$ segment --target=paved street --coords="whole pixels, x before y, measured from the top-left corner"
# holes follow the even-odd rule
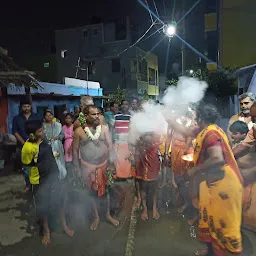
[[[173,200],[171,197],[168,209],[166,205],[167,198],[165,193],[159,200],[161,207],[161,217],[158,221],[151,218],[145,222],[141,221],[139,217],[139,212],[135,210],[131,213],[133,202],[132,184],[127,182],[120,183],[126,194],[126,199],[118,217],[121,222],[120,227],[115,228],[105,222],[102,222],[98,231],[93,232],[88,229],[88,210],[85,203],[87,195],[80,189],[73,190],[70,196],[69,218],[71,227],[75,229],[75,236],[71,238],[66,237],[58,227],[58,223],[52,223],[53,230],[52,239],[52,243],[48,248],[44,248],[41,244],[35,219],[34,207],[31,200],[31,196],[24,196],[21,192],[23,189],[23,179],[22,175],[13,174],[6,176],[0,176],[0,251],[0,256],[63,256],[67,255],[78,256],[108,256],[116,255],[120,256],[167,255],[182,256],[191,255],[199,248],[203,248],[201,244],[194,238],[191,237],[191,233],[185,219],[176,212],[172,204]],[[243,256],[251,256],[256,255],[256,249],[252,250],[256,243],[256,235],[248,231],[245,231],[244,242],[245,251]]]

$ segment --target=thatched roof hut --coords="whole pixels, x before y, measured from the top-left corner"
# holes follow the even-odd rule
[[[0,87],[6,87],[11,84],[12,84],[16,86],[25,86],[25,88],[29,88],[31,87],[35,88],[40,87],[40,86],[37,80],[33,77],[35,74],[34,72],[28,71],[21,68],[16,64],[15,63],[12,58],[8,57],[7,51],[4,49],[0,47]]]

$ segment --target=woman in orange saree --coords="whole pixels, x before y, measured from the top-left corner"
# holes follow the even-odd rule
[[[197,110],[197,117],[196,117],[200,132],[196,135],[196,140],[194,156],[194,165],[196,166],[188,171],[188,175],[191,176],[191,194],[193,201],[199,203],[193,204],[199,208],[199,224],[198,239],[207,244],[208,251],[198,251],[195,255],[209,255],[224,256],[233,255],[240,256],[242,251],[242,242],[240,229],[242,216],[242,178],[228,141],[228,139],[222,129],[215,125],[218,118],[218,114],[217,110],[213,105],[207,104],[200,104]],[[192,135],[193,131],[178,126],[179,131],[183,131],[188,134]]]

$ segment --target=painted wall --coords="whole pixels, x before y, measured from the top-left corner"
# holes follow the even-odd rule
[[[55,100],[57,101],[51,100],[33,100],[32,104],[33,112],[37,113],[38,106],[39,107],[48,107],[52,109],[54,112],[54,106],[63,106],[65,103],[68,107],[68,111],[71,112],[73,112],[74,106],[78,105],[79,107],[80,103],[80,101],[79,99],[76,99],[72,100]],[[19,114],[19,110],[20,100],[16,98],[13,98],[9,97],[8,102],[8,131],[11,132],[12,130],[12,121],[14,117],[15,116]]]
[[[62,84],[48,83],[44,82],[40,82],[42,89],[40,88],[37,89],[31,88],[31,94],[51,94],[53,93],[57,95],[71,96],[69,95],[78,96],[84,95],[97,96],[102,96],[103,92],[102,88],[98,89],[88,89],[85,87],[71,86]],[[19,88],[14,86],[9,86],[7,90],[8,95],[24,95],[25,91],[24,87]]]
[[[227,66],[234,65],[232,66],[242,67],[250,65],[255,64],[256,60],[256,50],[255,46],[256,42],[256,34],[253,28],[255,23],[256,17],[256,0],[222,0],[221,17],[221,28],[222,48],[220,49],[221,57],[221,63],[223,67]]]
[[[0,110],[1,114],[0,123],[0,132],[7,132],[7,128],[8,112],[8,103],[7,98],[2,95],[1,94],[1,87],[0,90]]]

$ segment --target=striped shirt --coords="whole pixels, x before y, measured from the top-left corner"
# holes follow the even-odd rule
[[[119,113],[114,116],[114,135],[113,133],[114,142],[117,144],[127,144],[128,142],[129,125],[131,116],[130,114],[125,114]]]

